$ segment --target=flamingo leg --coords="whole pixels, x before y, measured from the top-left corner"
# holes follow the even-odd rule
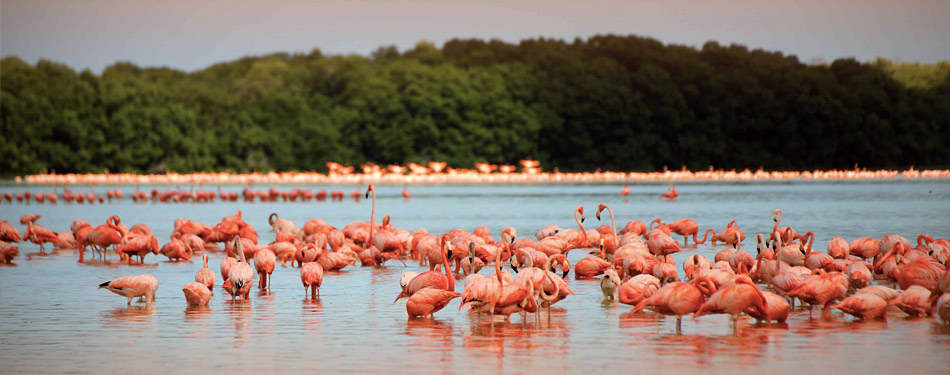
[[[681,317],[679,316],[677,316],[676,326],[676,330],[677,334],[681,334]]]

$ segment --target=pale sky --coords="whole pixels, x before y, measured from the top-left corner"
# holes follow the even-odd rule
[[[285,1],[213,0],[177,0],[155,1],[129,0],[0,0],[0,56],[15,55],[33,64],[41,57],[98,73],[116,61],[130,61],[141,66],[164,66],[191,71],[244,56],[280,52],[307,52],[317,47],[325,54],[367,54],[381,46],[395,44],[402,52],[424,39],[440,45],[451,38],[500,39],[509,42],[540,36],[570,40],[608,33],[647,36],[665,42],[699,47],[711,40],[797,55],[802,62],[850,57],[866,62],[880,56],[899,61],[933,62],[950,59],[950,0],[601,0],[579,1],[549,0],[508,1],[418,0],[289,0]]]

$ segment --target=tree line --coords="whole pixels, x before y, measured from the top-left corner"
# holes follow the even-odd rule
[[[247,57],[188,73],[170,68],[145,68],[121,61],[96,74],[42,59],[33,66],[14,56],[0,60],[0,174],[8,176],[46,171],[69,172],[323,171],[325,161],[386,164],[438,160],[459,167],[471,167],[475,162],[510,163],[526,158],[538,159],[544,169],[639,171],[669,169],[744,168],[784,169],[946,167],[950,160],[950,64],[898,64],[885,60],[864,63],[848,58],[825,64],[804,64],[793,55],[708,42],[700,48],[663,44],[656,40],[637,36],[600,35],[571,41],[541,38],[509,43],[496,40],[454,39],[439,48],[425,41],[402,53],[394,47],[381,47],[369,55],[325,55],[319,51]]]

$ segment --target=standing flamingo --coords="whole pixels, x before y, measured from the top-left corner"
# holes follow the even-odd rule
[[[213,271],[208,267],[208,260],[209,258],[207,254],[202,254],[203,262],[203,267],[196,272],[195,277],[195,282],[198,282],[204,285],[211,291],[211,295],[213,295],[213,290],[215,282],[215,275]]]
[[[600,240],[600,250],[599,255],[586,257],[578,261],[575,265],[574,272],[575,270],[575,279],[591,278],[601,274],[609,268],[611,267],[611,263],[604,260],[606,256],[606,251],[603,237]]]
[[[15,242],[20,243],[21,239],[18,229],[12,226],[7,220],[2,220],[4,221],[0,221],[0,241]]]
[[[886,322],[888,302],[876,295],[872,294],[856,294],[842,300],[839,304],[831,306],[863,320],[874,319],[880,319]]]
[[[411,198],[411,194],[408,188],[407,184],[404,184],[404,188],[402,191],[402,195],[405,199],[409,199]]]
[[[765,320],[769,320],[769,310],[767,306],[767,300],[764,294],[752,280],[747,277],[737,277],[734,284],[728,286],[713,293],[693,315],[694,320],[701,315],[712,313],[726,313],[732,315],[733,331],[736,332],[738,327],[738,315],[748,309],[752,308],[756,310],[758,314],[765,317]]]
[[[810,318],[811,316],[811,305],[822,305],[822,315],[824,319],[830,317],[828,311],[834,301],[844,298],[847,293],[849,282],[847,276],[839,272],[833,272],[825,273],[824,270],[818,269],[816,274],[805,279],[803,283],[796,288],[788,292],[789,296],[796,297],[810,305],[809,310]]]
[[[629,179],[625,178],[624,185],[620,193],[621,196],[624,197],[628,196],[630,193],[630,189],[628,184],[628,180]]]
[[[450,270],[447,255],[450,250],[451,245],[448,235],[443,235],[440,239],[442,260],[441,264],[443,268],[442,270],[435,270],[424,272],[412,278],[402,290],[393,303],[404,297],[410,297],[417,292],[425,288],[431,288],[452,291],[455,289],[454,278]],[[470,248],[474,248],[474,244],[470,243]]]
[[[678,191],[675,188],[673,183],[668,184],[669,189],[668,191],[660,195],[661,198],[665,198],[672,201],[676,199],[679,195]]]
[[[27,229],[23,237],[30,242],[32,242],[40,246],[41,252],[45,252],[44,243],[48,242],[53,243],[59,240],[58,236],[46,227],[34,224],[34,222],[40,218],[40,215],[24,215],[20,222],[27,225]]]
[[[105,282],[99,285],[99,288],[107,289],[117,294],[124,296],[128,298],[128,305],[131,305],[132,299],[136,297],[145,297],[146,301],[146,306],[150,306],[155,298],[155,292],[158,286],[157,280],[151,275],[143,274],[138,276],[124,276],[111,281]]]
[[[301,268],[300,274],[302,283],[305,289],[305,295],[308,289],[310,289],[311,300],[319,298],[319,288],[321,287],[323,278],[324,270],[322,266],[317,262],[306,262]]]
[[[495,305],[499,302],[505,281],[502,275],[501,265],[501,250],[496,254],[495,265],[495,278],[480,276],[482,277],[472,277],[479,274],[470,275],[466,280],[466,284],[462,294],[462,302],[460,305],[459,310],[465,307],[471,306],[478,314],[477,318],[480,319],[482,310],[486,310],[490,313],[493,325]]]
[[[254,266],[260,278],[259,286],[261,290],[270,289],[269,282],[276,265],[276,256],[273,251],[266,247],[258,250],[254,257]]]
[[[252,288],[254,271],[245,257],[244,246],[241,242],[241,237],[238,235],[233,238],[233,245],[238,256],[238,262],[231,266],[227,279],[225,281],[230,289],[226,288],[232,296],[232,301],[238,296],[243,296],[244,300],[249,300],[250,289]]]
[[[658,290],[651,296],[643,300],[634,307],[632,311],[637,311],[647,308],[664,315],[674,315],[677,317],[676,326],[677,333],[681,333],[681,322],[682,316],[697,311],[703,303],[704,299],[702,291],[695,285],[696,281],[687,283],[681,282],[675,282],[667,284]]]
[[[669,224],[669,227],[672,232],[684,236],[684,245],[688,245],[688,236],[692,235],[695,245],[706,243],[709,230],[706,231],[706,234],[702,240],[697,239],[698,231],[698,224],[692,219],[685,218],[683,219],[677,220]]]

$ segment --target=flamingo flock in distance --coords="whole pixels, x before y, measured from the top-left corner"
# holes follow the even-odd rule
[[[683,316],[696,320],[708,314],[728,314],[736,332],[743,315],[765,323],[785,323],[797,304],[813,318],[815,306],[820,309],[820,319],[834,320],[833,308],[862,320],[886,320],[890,309],[912,316],[933,315],[950,325],[950,240],[920,233],[914,243],[897,234],[851,240],[833,236],[823,252],[815,248],[815,232],[782,225],[783,211],[773,211],[771,233],[757,233],[755,254],[743,250],[746,237],[735,220],[719,231],[709,227],[699,239],[700,226],[686,217],[667,224],[661,219],[628,221],[618,230],[612,208],[600,203],[594,216],[603,223],[609,213],[610,223],[587,230],[584,206],[572,210],[576,229],[549,225],[521,238],[513,226],[504,227],[496,239],[484,225],[469,231],[458,227],[442,234],[429,233],[423,227],[412,231],[396,227],[388,215],[376,223],[375,188],[371,183],[361,195],[373,202],[368,221],[358,221],[338,228],[317,217],[300,226],[273,213],[266,218],[275,241],[260,245],[257,230],[245,221],[240,210],[212,225],[181,218],[174,221],[172,235],[162,246],[147,225],[126,226],[117,215],[96,226],[77,219],[68,231],[56,233],[38,224],[40,215],[23,215],[24,235],[6,220],[0,222],[0,261],[8,263],[18,256],[18,245],[26,241],[36,244],[44,254],[47,243],[59,249],[76,249],[81,263],[88,248],[94,261],[116,256],[119,264],[143,263],[149,254],[163,255],[170,261],[186,261],[200,253],[202,262],[193,282],[181,287],[188,305],[207,306],[218,284],[234,300],[249,301],[256,280],[259,290],[269,291],[274,274],[285,278],[283,268],[297,268],[306,296],[318,300],[325,276],[330,284],[336,272],[349,266],[384,267],[394,261],[414,261],[430,271],[403,274],[394,303],[404,299],[409,318],[430,318],[458,299],[458,309],[473,314],[476,321],[510,320],[513,314],[540,322],[545,308],[550,321],[551,306],[573,295],[576,288],[600,287],[604,300],[629,305],[634,313],[645,310],[675,317],[676,332],[682,332]],[[153,304],[159,280],[145,273],[104,282],[98,286],[128,298],[143,297],[147,306]],[[711,259],[697,253],[686,257],[680,273],[671,255],[709,242],[727,245]],[[208,264],[210,252],[224,252],[220,267],[220,283]],[[590,253],[571,267],[567,256],[572,249]]]

